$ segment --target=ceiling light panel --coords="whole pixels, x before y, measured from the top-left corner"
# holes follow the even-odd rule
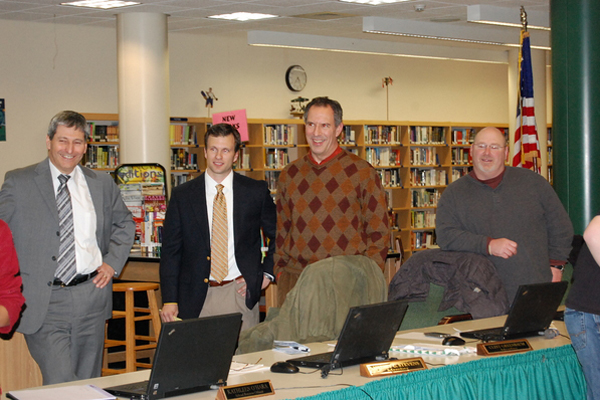
[[[210,16],[207,18],[220,19],[240,21],[259,20],[264,19],[275,18],[279,17],[277,15],[256,13],[240,12],[235,12],[237,13],[214,15]]]
[[[403,2],[408,1],[410,0],[337,0],[343,2],[360,4],[375,5],[389,4]]]
[[[60,3],[60,5],[65,6],[83,7],[88,8],[105,9],[109,9],[118,8],[136,5],[140,5],[142,3],[130,1],[106,0],[84,0],[82,1],[78,1],[66,3]]]

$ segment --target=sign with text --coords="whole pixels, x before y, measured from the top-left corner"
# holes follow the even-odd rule
[[[244,142],[249,140],[246,110],[245,109],[241,110],[237,110],[218,113],[212,114],[212,120],[213,124],[224,123],[230,124],[235,127],[239,131],[242,141]]]

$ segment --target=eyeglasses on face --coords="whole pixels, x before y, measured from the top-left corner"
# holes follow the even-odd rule
[[[486,145],[488,144],[478,143],[480,144],[474,144],[474,147],[479,150],[484,151],[488,148],[493,151],[497,151],[502,149],[506,146],[502,146],[497,144]]]

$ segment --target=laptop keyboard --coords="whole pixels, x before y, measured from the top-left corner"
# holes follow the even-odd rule
[[[138,393],[146,393],[149,381],[141,381],[139,382],[135,382],[127,384],[120,385],[117,387],[120,391]]]
[[[307,362],[316,362],[329,363],[331,360],[332,354],[331,352],[327,352],[325,353],[320,353],[312,355],[310,355],[298,358],[297,360],[301,360]]]

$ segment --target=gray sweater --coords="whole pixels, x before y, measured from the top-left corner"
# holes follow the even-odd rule
[[[437,242],[443,250],[468,251],[486,255],[493,262],[504,285],[510,302],[514,297],[518,286],[527,283],[549,282],[551,280],[550,259],[566,260],[570,251],[573,234],[573,227],[568,215],[553,189],[545,179],[529,170],[521,168],[506,167],[502,182],[494,189],[467,175],[447,187],[439,200],[436,221]],[[494,239],[505,238],[515,241],[518,246],[516,255],[507,259],[488,255],[487,244],[487,237]]]

